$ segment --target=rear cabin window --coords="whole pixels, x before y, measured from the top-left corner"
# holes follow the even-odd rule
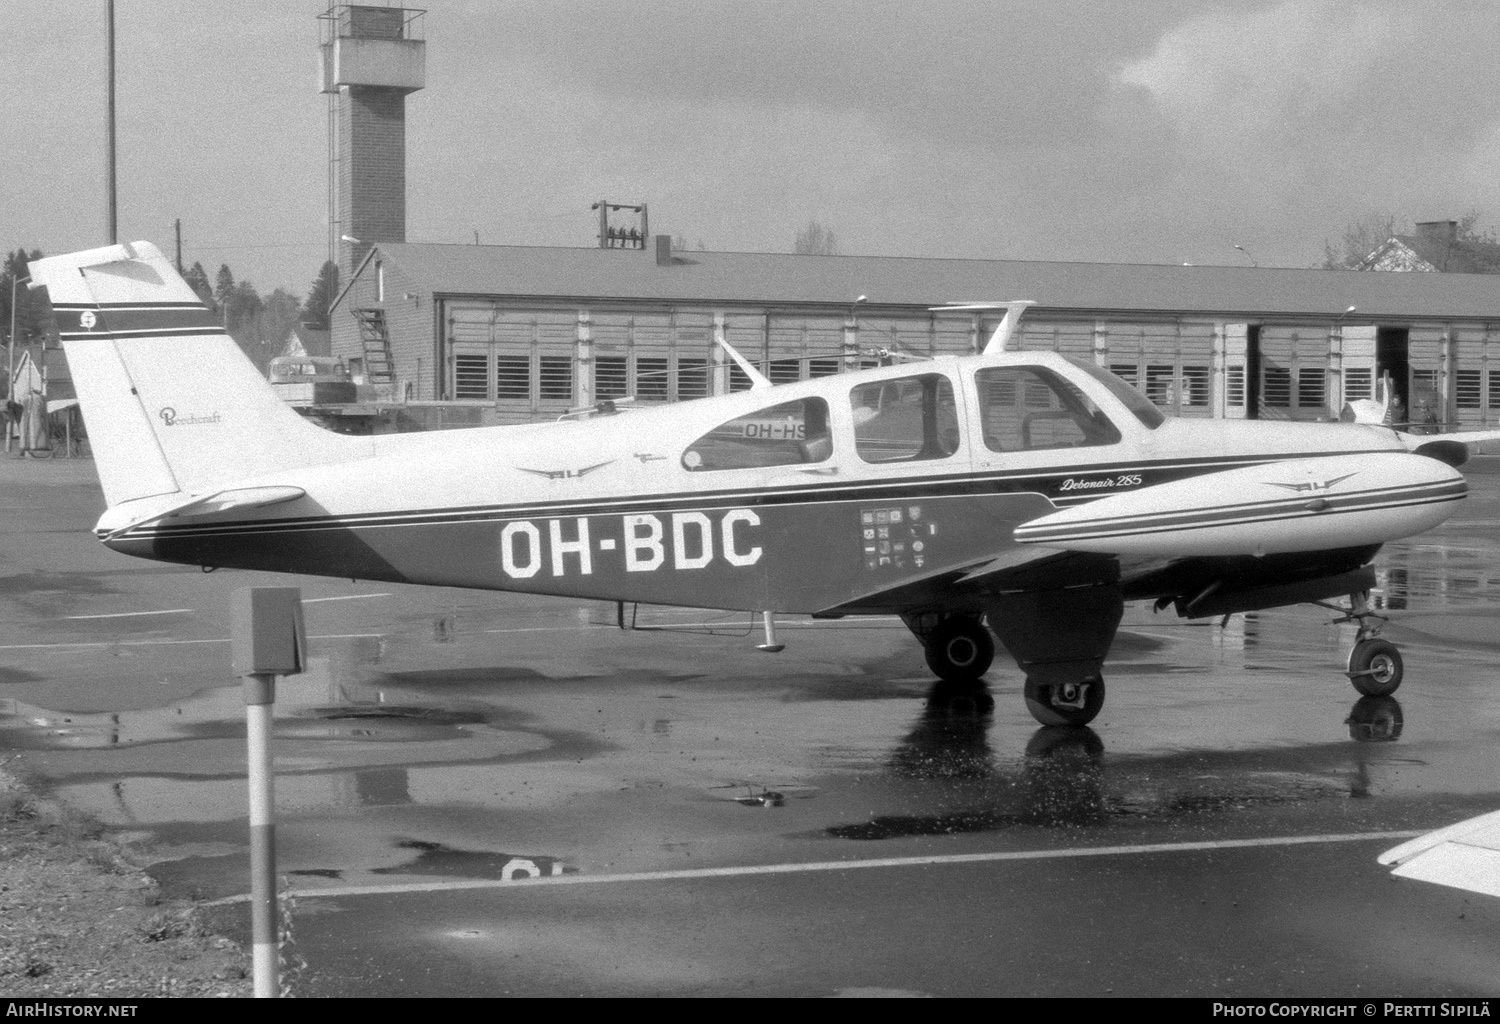
[[[867,463],[884,463],[941,459],[954,455],[960,444],[959,420],[952,384],[943,374],[928,373],[862,385],[850,391],[857,453]]]
[[[1002,452],[1110,445],[1121,441],[1121,433],[1094,403],[1076,386],[1051,370],[1039,367],[990,367],[977,371],[976,379],[984,441],[988,450]]]
[[[690,471],[741,469],[817,463],[831,458],[832,448],[827,402],[819,398],[806,398],[758,410],[730,420],[699,438],[682,455],[682,465]]]

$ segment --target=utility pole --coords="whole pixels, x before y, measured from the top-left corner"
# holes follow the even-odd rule
[[[175,254],[176,270],[180,276],[184,273],[182,257],[182,245],[181,222],[180,217],[174,220],[175,232]]]
[[[107,151],[106,185],[107,195],[107,234],[109,244],[116,244],[118,240],[116,173],[115,77],[115,0],[107,0],[107,115],[106,119]]]

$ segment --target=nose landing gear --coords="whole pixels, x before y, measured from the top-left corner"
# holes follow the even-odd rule
[[[1335,623],[1356,622],[1358,626],[1356,641],[1350,653],[1346,674],[1357,691],[1367,697],[1386,697],[1396,691],[1403,679],[1404,667],[1398,648],[1389,641],[1379,638],[1379,633],[1387,618],[1370,610],[1367,590],[1350,594],[1350,606],[1347,611],[1339,606],[1316,602],[1321,606],[1345,613]]]
[[[1039,681],[1028,677],[1023,691],[1027,708],[1036,720],[1046,726],[1082,726],[1092,721],[1102,708],[1105,698],[1105,688],[1102,676],[1097,674],[1090,678],[1078,681],[1056,682]]]

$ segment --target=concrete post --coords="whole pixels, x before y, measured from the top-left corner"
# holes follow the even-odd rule
[[[305,636],[299,587],[255,587],[236,590],[231,603],[232,670],[243,678],[243,696],[246,707],[250,851],[253,991],[257,998],[273,998],[279,995],[278,961],[279,945],[275,865],[274,774],[271,749],[276,676],[303,672],[306,663]]]
[[[279,982],[276,873],[275,858],[274,775],[272,760],[271,739],[274,715],[275,675],[253,674],[244,677],[243,692],[246,706],[250,844],[253,995],[258,998],[273,998],[279,996]]]

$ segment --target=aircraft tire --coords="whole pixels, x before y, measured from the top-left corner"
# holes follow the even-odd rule
[[[932,672],[943,680],[951,682],[971,682],[980,678],[991,666],[995,652],[995,641],[987,628],[979,619],[951,618],[938,625],[925,640],[924,649],[927,663]]]
[[[1101,675],[1076,683],[1038,683],[1028,679],[1025,685],[1024,693],[1027,709],[1038,722],[1045,726],[1084,726],[1091,722],[1102,709],[1105,698],[1105,685]],[[1084,688],[1081,694],[1074,687]]]
[[[1348,673],[1351,681],[1358,692],[1367,697],[1383,697],[1395,693],[1403,678],[1404,670],[1402,658],[1395,645],[1382,639],[1372,638],[1355,643],[1349,658]]]

